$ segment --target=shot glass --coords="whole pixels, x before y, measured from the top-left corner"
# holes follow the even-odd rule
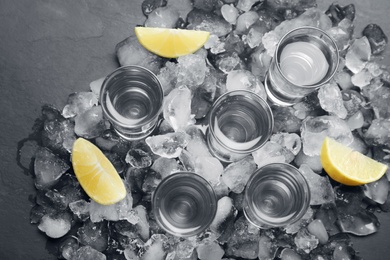
[[[265,79],[265,86],[269,101],[275,105],[284,106],[290,106],[300,101],[301,99],[327,82],[333,77],[337,69],[339,62],[339,52],[336,43],[327,33],[320,29],[313,27],[299,27],[289,32],[281,38],[276,48],[274,56]]]
[[[231,162],[239,160],[261,147],[269,138],[272,133],[274,122],[272,111],[266,101],[256,94],[250,91],[242,90],[236,90],[224,94],[215,101],[210,111],[209,122],[209,127],[206,134],[208,147],[213,156],[224,162]]]
[[[158,122],[162,110],[163,100],[163,91],[160,82],[154,73],[147,69],[140,66],[131,65],[118,68],[105,78],[100,93],[100,102],[105,118],[109,120],[116,131],[121,137],[127,140],[134,140],[141,139],[149,135],[155,128]]]
[[[310,190],[306,180],[297,168],[289,164],[281,163],[274,163],[263,166],[253,173],[248,182],[245,190],[243,211],[249,222],[260,228],[265,229],[275,227],[279,227],[294,223],[300,219],[306,212],[310,203]]]
[[[201,176],[192,172],[179,172],[170,175],[162,180],[157,187],[152,196],[152,206],[154,215],[158,224],[167,232],[176,236],[185,237],[197,235],[209,227],[215,217],[217,209],[217,200],[213,189],[209,183]]]

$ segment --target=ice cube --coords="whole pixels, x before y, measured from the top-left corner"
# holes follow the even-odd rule
[[[29,140],[24,140],[20,146],[19,146],[17,159],[19,166],[22,166],[25,170],[29,170],[33,164],[35,157],[36,153],[39,148],[37,141],[27,139]]]
[[[81,246],[76,252],[72,259],[73,260],[105,260],[107,259],[105,255],[89,246]]]
[[[318,98],[320,102],[321,107],[326,111],[330,113],[328,114],[334,115],[344,120],[347,116],[347,111],[345,107],[344,106],[343,101],[342,94],[337,84],[332,82],[333,83],[328,83],[320,87],[319,91],[318,92]]]
[[[309,232],[307,229],[303,228],[301,230],[300,229],[294,239],[294,242],[298,249],[308,254],[314,249],[318,246],[319,241],[318,238],[310,233]]]
[[[163,112],[164,119],[170,124],[175,131],[183,131],[186,127],[195,123],[194,117],[191,113],[191,98],[192,100],[191,92],[186,86],[182,86],[172,90],[164,99]]]
[[[184,167],[185,170],[193,172],[195,171],[195,159],[192,154],[187,151],[188,150],[183,150],[181,154],[179,155],[179,159],[181,163]]]
[[[226,255],[227,255],[239,258],[240,257],[242,258],[253,259],[257,258],[259,249],[260,231],[261,230],[254,226],[249,222],[248,222],[244,216],[240,216],[234,224],[234,231],[227,242]]]
[[[307,211],[302,218],[295,222],[284,227],[285,232],[288,234],[295,234],[300,230],[306,226],[307,226],[308,223],[312,221],[314,213],[313,209],[310,206]]]
[[[176,252],[175,259],[186,259],[191,258],[196,250],[195,250],[198,245],[198,241],[197,241],[196,237],[190,237],[186,238],[182,238],[176,240],[179,240],[176,242],[175,249]]]
[[[335,73],[334,79],[338,85],[339,85],[342,90],[347,90],[352,88],[353,86],[352,82],[351,81],[351,75],[347,72],[343,70]]]
[[[246,33],[249,29],[254,23],[259,20],[259,16],[256,11],[248,11],[239,15],[236,22],[235,33],[237,33],[239,35]]]
[[[294,156],[289,152],[284,149],[280,144],[274,142],[268,141],[260,148],[252,153],[255,162],[259,168],[265,165],[272,163],[284,163],[288,162],[289,158],[293,159]],[[287,159],[286,156],[288,157]]]
[[[194,9],[188,14],[187,18],[188,24],[187,29],[194,30],[203,30],[207,31],[211,34],[217,35],[219,37],[227,35],[232,29],[231,25],[221,17],[213,13],[204,11],[199,9]]]
[[[338,222],[338,215],[336,205],[333,203],[325,203],[320,206],[320,208],[316,211],[315,218],[315,219],[319,219],[322,222],[330,236],[333,236],[340,233],[341,231],[337,222]]]
[[[313,156],[319,155],[321,150],[322,144],[326,136],[330,137],[343,144],[348,145],[352,143],[353,137],[350,129],[346,122],[339,118],[335,116],[326,116],[313,117],[309,117],[304,120],[302,124],[301,131],[301,136],[303,148],[303,151],[306,155]]]
[[[274,128],[273,132],[276,133],[280,132],[295,133],[299,132],[302,120],[295,116],[294,112],[296,111],[291,107],[279,107],[279,106],[273,108],[274,122]]]
[[[301,148],[301,141],[300,136],[294,133],[278,133],[271,136],[270,139],[271,142],[274,142],[279,144],[288,151],[295,156],[296,155],[300,152]]]
[[[42,142],[43,146],[47,147],[55,152],[63,155],[67,154],[71,151],[73,144],[76,139],[76,136],[74,130],[75,125],[72,121],[68,119],[58,118],[52,119],[45,119],[43,126],[43,131],[41,132]]]
[[[374,182],[363,185],[364,195],[373,201],[374,201],[380,204],[381,204],[385,203],[388,197],[390,187],[389,186],[389,182],[386,177],[387,176],[384,176],[378,180]]]
[[[178,172],[183,170],[183,169],[178,163],[175,159],[171,158],[167,158],[161,157],[157,159],[156,159],[153,164],[151,168],[154,171],[160,174],[162,179],[173,173]]]
[[[62,242],[59,248],[59,250],[61,253],[61,255],[64,259],[69,260],[73,259],[77,250],[79,249],[79,244],[77,239],[73,237],[68,237]]]
[[[91,139],[97,137],[102,134],[102,132],[108,128],[106,125],[103,115],[102,109],[101,106],[95,106],[83,113],[75,117],[75,126],[74,130],[77,136],[83,137],[87,139]]]
[[[236,162],[229,164],[225,169],[222,175],[222,180],[233,192],[237,193],[241,193],[244,189],[247,182],[252,174],[256,168],[256,164],[253,157],[249,155],[242,159]]]
[[[242,90],[248,90],[253,92],[257,94],[265,100],[267,99],[267,97],[264,86],[258,78],[253,75],[250,71],[244,70],[234,70],[229,72],[227,76],[226,85],[227,91]]]
[[[39,189],[46,189],[51,187],[58,182],[60,177],[70,168],[68,164],[50,151],[49,149],[43,148],[39,148],[36,153],[35,158],[34,164],[35,182],[35,186]]]
[[[266,74],[270,65],[272,58],[265,50],[262,46],[260,48],[260,46],[251,54],[249,62],[250,60],[249,66],[251,71],[255,76],[259,77],[259,80],[264,81],[265,77]]]
[[[218,199],[219,199],[225,196],[228,196],[229,192],[229,187],[223,182],[221,177],[217,183],[211,183],[212,186],[214,191],[217,198]]]
[[[87,220],[89,217],[89,202],[86,201],[82,199],[80,200],[79,200],[69,203],[69,207],[70,209],[77,218],[83,221]]]
[[[187,86],[193,89],[202,84],[204,81],[208,68],[207,68],[205,59],[201,55],[193,54],[182,56],[178,58],[178,71],[177,82],[178,86]]]
[[[216,56],[216,60],[215,62],[218,69],[225,73],[228,73],[243,66],[243,62],[237,53],[237,52],[232,51],[234,52],[225,52],[221,54]]]
[[[163,67],[162,67],[157,75],[157,77],[159,80],[161,84],[163,90],[164,96],[168,95],[172,89],[176,88],[177,78],[177,73],[178,75],[177,69],[178,65],[175,63],[168,61],[167,61]]]
[[[326,203],[334,202],[335,198],[335,194],[334,193],[333,188],[327,176],[321,176],[312,171],[308,165],[302,164],[299,169],[300,171],[307,181],[310,189],[311,198],[310,201],[310,205],[320,205]]]
[[[65,118],[69,118],[73,117],[77,115],[80,115],[90,109],[94,106],[97,105],[98,101],[97,97],[94,93],[90,92],[80,92],[76,93],[73,93],[69,95],[67,103],[63,109],[62,114]]]
[[[343,19],[338,26],[333,27],[328,30],[327,31],[327,32],[333,39],[335,41],[340,53],[345,53],[345,50],[349,47],[353,32],[353,22],[348,19]]]
[[[311,170],[317,173],[321,173],[322,169],[322,164],[319,155],[315,156],[309,156],[307,155],[301,150],[295,158],[294,161],[295,164],[299,167],[304,164],[308,166]]]
[[[142,191],[148,195],[149,195],[150,198],[151,193],[155,190],[159,183],[161,182],[162,178],[160,174],[152,170],[149,170],[145,176],[144,181],[142,185]]]
[[[252,25],[247,34],[245,40],[250,48],[254,48],[260,46],[262,42],[261,43],[263,35],[268,31],[268,27],[267,29],[265,22],[259,19]]]
[[[242,11],[244,12],[248,12],[257,1],[258,3],[258,0],[239,0],[237,4],[237,8]]]
[[[363,37],[355,39],[349,49],[345,57],[346,63],[346,67],[355,74],[359,72],[365,67],[367,62],[370,60],[371,54],[371,50],[370,45],[368,40],[364,35]]]
[[[210,225],[210,229],[213,235],[212,236],[216,239],[217,239],[222,235],[226,233],[229,237],[229,226],[232,226],[238,212],[236,208],[235,208],[233,204],[233,200],[229,197],[228,196],[224,196],[218,200],[217,207],[216,215]]]
[[[367,143],[372,145],[377,146],[383,145],[389,148],[390,148],[390,131],[389,133],[390,125],[390,118],[388,119],[375,119],[373,120],[371,125],[365,133],[364,138]]]
[[[150,239],[145,243],[144,248],[142,248],[142,252],[140,252],[140,260],[164,260],[167,253],[165,249],[168,238],[165,235],[161,234],[153,234]]]
[[[149,136],[145,140],[153,152],[154,153],[163,157],[170,158],[175,158],[179,156],[184,148],[186,147],[190,139],[189,135],[183,132],[177,132],[173,133],[169,133],[162,135]]]
[[[152,27],[171,28],[175,28],[177,22],[179,18],[179,13],[176,9],[171,6],[163,6],[157,8],[151,12],[148,16],[147,20],[145,22],[145,27]]]
[[[181,18],[185,21],[189,12],[193,9],[193,5],[191,0],[168,0],[167,2],[167,6],[170,7],[171,7],[177,10],[179,14],[180,19]]]
[[[358,87],[362,88],[370,84],[371,80],[374,78],[370,72],[365,68],[364,68],[350,78],[353,85]]]
[[[98,100],[100,96],[100,91],[102,87],[103,83],[105,79],[105,77],[101,77],[103,78],[100,78],[91,82],[89,86],[91,91],[96,97]]]
[[[212,105],[215,98],[217,89],[219,84],[217,80],[216,73],[209,72],[211,73],[207,73],[206,77],[203,83],[194,91],[193,96],[191,102],[191,113],[195,115],[195,119],[201,119],[205,117],[208,113]]]
[[[62,237],[68,233],[70,231],[71,227],[71,222],[72,220],[70,214],[66,212],[58,212],[60,213],[52,214],[47,214],[43,216],[38,226],[38,228],[48,236],[52,238],[58,238]]]
[[[239,15],[239,11],[238,10],[234,5],[230,4],[224,4],[221,8],[221,14],[224,19],[231,24],[235,24],[238,16]]]
[[[376,24],[371,23],[364,28],[362,34],[367,37],[371,47],[372,54],[376,55],[382,53],[386,48],[388,42],[388,38],[387,37],[380,26]]]
[[[390,108],[387,104],[388,101],[390,97],[390,85],[387,83],[378,82],[374,82],[371,84],[363,88],[363,95],[367,97],[369,100],[374,111],[376,118],[384,118],[382,119],[390,118]]]
[[[153,162],[153,160],[150,154],[146,151],[142,149],[130,149],[126,156],[125,161],[135,168],[145,168],[151,166]]]
[[[149,223],[147,210],[144,206],[140,205],[138,205],[133,209],[136,211],[138,218],[139,216],[139,220],[136,224],[137,230],[140,236],[143,241],[147,241],[150,237],[150,227]]]
[[[211,157],[211,155],[208,149],[208,147],[205,140],[205,136],[201,129],[197,126],[190,126],[186,129],[186,133],[190,136],[190,139],[186,147],[186,149],[192,156],[197,157],[201,156],[206,157]]]
[[[107,248],[108,244],[108,240],[109,236],[108,231],[108,223],[106,222],[93,223],[92,221],[88,220],[83,223],[83,225],[78,229],[77,233],[80,243],[84,245],[87,245],[93,248],[98,251],[102,252],[103,251]]]
[[[197,250],[198,258],[201,260],[221,260],[225,252],[224,251],[220,245],[215,241],[205,241],[198,246],[196,250]]]
[[[213,185],[217,184],[219,182],[220,178],[220,177],[224,171],[222,163],[217,159],[211,156],[197,156],[195,160],[195,172],[203,177]]]

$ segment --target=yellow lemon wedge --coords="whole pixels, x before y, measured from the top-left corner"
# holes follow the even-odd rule
[[[345,185],[356,186],[373,182],[381,178],[385,173],[387,169],[387,165],[381,163],[354,150],[349,147],[334,140],[328,137],[326,137],[322,145],[320,157],[323,168],[330,177],[336,181]]]
[[[209,37],[210,33],[206,31],[189,30],[181,29],[164,28],[146,27],[135,27],[135,33],[138,40],[142,46],[151,52],[162,57],[169,58],[175,58],[186,55],[191,54],[198,50],[205,44]]]
[[[99,148],[90,142],[82,138],[78,138],[73,144],[72,153],[72,163],[75,174],[80,184],[89,197],[98,203],[104,205],[108,205],[116,203],[126,197],[126,189],[122,180],[112,164]]]

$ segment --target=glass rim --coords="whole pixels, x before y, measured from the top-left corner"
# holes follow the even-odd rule
[[[327,83],[333,78],[336,73],[339,66],[340,60],[340,56],[338,47],[334,39],[328,33],[321,29],[317,27],[311,26],[300,26],[289,31],[282,36],[278,42],[275,49],[274,57],[275,61],[275,65],[283,78],[285,80],[290,84],[296,87],[308,89],[314,89],[319,87]],[[318,83],[311,85],[299,85],[295,84],[288,79],[281,70],[279,62],[276,60],[279,49],[282,42],[293,33],[300,30],[305,30],[303,29],[308,29],[317,31],[321,33],[327,37],[330,41],[332,44],[337,57],[336,62],[336,64],[331,74],[327,76],[327,79]]]
[[[274,118],[272,110],[270,106],[266,100],[265,100],[259,95],[252,91],[248,90],[232,90],[234,91],[229,91],[223,94],[215,100],[210,110],[209,119],[209,125],[208,129],[211,133],[214,138],[222,147],[230,152],[233,152],[237,154],[245,154],[250,153],[260,148],[264,145],[266,141],[262,143],[258,144],[260,141],[253,147],[249,149],[243,150],[237,150],[225,145],[216,135],[214,129],[214,125],[212,121],[213,116],[215,113],[215,108],[222,102],[224,98],[230,94],[239,95],[241,94],[245,96],[250,95],[250,98],[254,97],[264,105],[263,108],[269,112],[270,112],[269,121],[270,121],[270,125],[266,140],[268,140],[272,133],[274,126]]]
[[[274,223],[264,219],[260,218],[263,225],[256,223],[248,216],[244,206],[243,211],[246,218],[249,222],[255,226],[263,229],[267,228],[282,227],[296,222],[304,216],[310,206],[311,197],[311,193],[310,188],[308,182],[301,172],[298,168],[288,163],[271,163],[262,166],[252,173],[251,177],[249,178],[246,186],[244,192],[244,205],[247,205],[248,197],[248,188],[253,180],[258,176],[259,172],[267,168],[277,166],[282,166],[291,169],[294,173],[294,178],[299,177],[303,184],[303,189],[306,196],[303,202],[304,207],[303,207],[295,214],[289,219],[280,223]]]
[[[194,236],[202,232],[208,228],[213,221],[216,215],[217,211],[218,204],[218,200],[214,190],[210,183],[202,176],[194,172],[190,171],[180,171],[171,174],[164,178],[162,180],[155,189],[152,193],[151,203],[152,205],[152,210],[155,216],[155,219],[159,226],[163,228],[167,232],[173,235],[180,237],[187,237]],[[156,196],[155,195],[161,188],[165,184],[170,181],[174,179],[180,178],[181,177],[188,177],[193,178],[204,186],[208,192],[210,196],[213,203],[210,203],[211,208],[210,212],[211,214],[209,220],[206,224],[201,226],[200,228],[190,232],[186,233],[181,233],[172,231],[165,227],[167,226],[161,222],[160,218],[156,217],[158,215],[155,205]]]
[[[157,75],[150,70],[142,66],[138,65],[126,65],[118,68],[114,70],[109,74],[105,78],[102,84],[99,95],[99,102],[101,106],[104,115],[109,121],[114,122],[114,124],[124,128],[135,129],[139,128],[152,122],[158,118],[162,111],[163,107],[163,100],[164,96],[163,89],[161,83],[157,77]],[[145,121],[140,122],[131,126],[123,123],[117,119],[109,112],[104,104],[105,104],[104,98],[107,87],[108,82],[113,78],[119,73],[123,71],[128,71],[131,69],[136,69],[145,72],[150,75],[157,84],[159,91],[159,100],[161,100],[161,105],[157,112],[155,116],[152,117]],[[147,128],[142,130],[148,130]]]

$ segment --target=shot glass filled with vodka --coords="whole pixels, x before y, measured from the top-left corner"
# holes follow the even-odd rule
[[[209,183],[201,176],[192,172],[179,172],[170,175],[162,180],[157,187],[152,196],[152,206],[154,215],[158,224],[167,232],[176,236],[185,237],[197,235],[209,227],[214,219],[217,209],[217,200],[213,189]]]
[[[123,138],[127,140],[134,140],[141,139],[149,135],[155,128],[158,122],[160,114],[162,110],[163,98],[163,91],[160,82],[154,73],[147,69],[140,66],[131,65],[118,68],[105,78],[100,93],[100,102],[104,115],[111,123],[118,134]]]
[[[313,27],[299,27],[289,32],[281,38],[276,48],[274,56],[265,79],[265,86],[268,98],[271,103],[282,106],[288,106],[299,102],[302,98],[318,88],[330,80],[334,75],[337,69],[339,62],[339,52],[336,43],[327,33],[320,29]]]
[[[215,101],[210,111],[209,124],[207,135],[207,142],[210,152],[218,159],[225,162],[230,162],[239,160],[261,147],[269,138],[272,133],[274,121],[271,109],[265,100],[253,92],[244,90],[235,90],[224,94]]]
[[[244,198],[244,213],[247,219],[257,227],[265,229],[275,227],[279,227],[294,223],[304,216],[309,206],[310,202],[310,190],[306,180],[297,168],[289,164],[279,163],[274,163],[263,166],[253,173],[246,186]]]

